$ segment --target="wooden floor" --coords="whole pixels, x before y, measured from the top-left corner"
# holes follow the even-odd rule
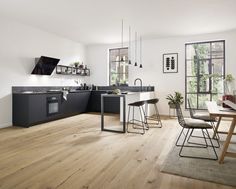
[[[163,120],[164,127],[160,129],[155,128],[149,130],[145,135],[129,134],[119,134],[100,131],[100,115],[94,114],[84,114],[28,128],[13,127],[0,130],[0,189],[20,189],[24,188],[53,189],[111,189],[115,188],[120,189],[147,189],[151,188],[156,189],[160,188],[167,189],[173,188],[176,189],[198,189],[203,188],[230,189],[232,187],[181,177],[160,172],[160,166],[172,145],[178,131],[178,125],[176,119]]]

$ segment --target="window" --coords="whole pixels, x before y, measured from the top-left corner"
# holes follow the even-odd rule
[[[115,49],[110,49],[109,52],[109,84],[112,85],[128,84],[128,48],[117,48]]]
[[[205,101],[213,100],[216,101],[220,98],[222,98],[224,88],[223,85],[223,81],[225,74],[225,40],[216,41],[193,43],[189,43],[185,45],[185,69],[186,67],[185,76],[186,76],[185,83],[185,99],[191,99],[194,109],[206,109]],[[185,107],[188,108],[187,100],[185,100]]]

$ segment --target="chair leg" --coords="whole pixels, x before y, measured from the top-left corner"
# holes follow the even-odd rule
[[[175,144],[177,147],[180,146],[182,146],[178,144],[178,142],[184,130],[184,129],[183,127],[177,139]]]
[[[203,129],[201,129],[202,133],[206,146],[207,148],[208,146],[208,144],[204,133]]]
[[[219,143],[220,137],[218,131],[217,133],[218,127],[217,129],[214,123],[215,122],[211,122],[211,124],[213,128],[213,133],[215,134],[212,134],[216,136],[215,137],[211,137],[216,140],[217,140],[219,146],[220,144]]]
[[[179,154],[180,157],[185,157],[181,155],[183,154],[181,154],[186,140],[188,136],[190,128],[189,130],[188,128],[187,134],[186,134],[183,142],[180,149]]]
[[[211,148],[212,147],[215,154],[216,158],[214,158],[214,160],[218,160],[218,156],[216,152],[215,148],[212,141],[207,129],[205,129],[211,144]]]
[[[213,145],[212,141],[208,132],[206,128],[205,130],[206,130],[207,137],[209,138],[211,145],[211,146],[207,144],[206,138],[205,135],[205,131],[204,133],[203,129],[201,129],[202,131],[203,137],[205,141],[206,145],[206,146],[211,147],[212,147],[215,154],[215,158],[211,158],[205,157],[195,156],[183,155],[182,152],[184,147],[189,147],[191,146],[186,146],[185,144],[187,140],[187,139],[192,131],[190,132],[191,129],[188,129],[187,134],[186,134],[183,142],[180,149],[179,154],[180,157],[191,158],[202,159],[213,160],[217,160],[218,158],[217,154]],[[202,148],[201,146],[200,148]]]
[[[202,132],[203,136],[199,136],[193,135],[193,133],[192,131],[188,138],[187,142],[191,144],[194,144],[203,146],[208,147],[210,145],[206,144],[208,145],[206,146],[203,144],[196,143],[188,141],[190,140],[190,137],[199,138],[205,138],[205,135],[207,135],[203,130]],[[217,144],[216,146],[214,145],[215,148],[219,148],[220,146],[219,141],[217,139],[213,139],[216,140]],[[210,139],[208,137],[208,135],[206,139]]]
[[[220,138],[218,133],[217,133],[218,131],[219,126],[221,121],[221,117],[219,117],[218,120],[217,125],[215,127],[214,133],[212,138],[215,138],[216,136],[216,134],[218,134],[219,140]]]

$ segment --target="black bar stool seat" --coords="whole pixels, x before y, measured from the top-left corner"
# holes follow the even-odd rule
[[[151,104],[156,104],[160,101],[159,100],[158,98],[154,98],[156,99],[152,99],[146,100],[146,103]]]
[[[138,101],[128,104],[129,109],[128,110],[127,128],[127,132],[130,133],[144,134],[145,132],[146,127],[146,123],[145,118],[146,120],[145,112],[143,108],[144,104],[145,106],[145,101]],[[142,120],[138,120],[134,118],[135,108],[135,107],[139,109],[140,119]],[[139,132],[129,131],[129,124],[132,124],[133,128],[134,129],[138,129],[143,131],[141,132]],[[129,120],[130,114],[130,108],[133,107],[133,111],[132,114],[133,112],[132,116],[133,115],[131,120]],[[140,125],[141,124],[136,124],[138,123],[137,122],[142,124]]]
[[[145,101],[136,101],[138,102],[134,102],[127,105],[130,106],[137,106],[135,107],[143,106],[145,103]]]

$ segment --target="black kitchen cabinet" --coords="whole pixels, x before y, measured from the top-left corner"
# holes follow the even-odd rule
[[[50,93],[34,94],[13,94],[13,125],[18,126],[27,127],[41,123],[49,121],[74,115],[85,112],[87,112],[87,108],[90,96],[90,91],[82,91],[80,92],[69,93],[67,96],[67,100],[63,99],[62,93],[48,94]],[[53,99],[53,98],[57,99],[58,103],[58,112],[53,114],[49,114],[48,109],[49,108],[48,103],[48,99]]]
[[[101,112],[101,95],[107,93],[106,91],[92,91],[91,94],[89,104],[89,111],[94,112]],[[107,113],[120,113],[120,102],[119,98],[106,98],[104,101],[104,112]]]
[[[39,93],[25,94],[19,93],[13,94],[13,125],[18,126],[27,127],[41,123],[53,120],[70,116],[75,115],[86,112],[101,112],[101,94],[107,93],[105,91],[79,91],[75,92],[70,92],[67,96],[67,100],[64,99],[61,92],[50,94],[52,93]],[[118,98],[107,98],[104,102],[104,109],[106,113],[120,113],[120,102]],[[48,103],[50,99],[57,99],[58,105],[58,113],[49,114],[48,110],[49,106]]]
[[[48,115],[47,108],[47,98],[50,97],[57,97],[59,100],[59,112],[60,110],[61,96],[61,94],[52,94],[54,95],[46,94],[13,94],[13,125],[27,127],[40,123],[51,120],[56,119],[60,117],[60,112],[59,113],[51,115]]]
[[[88,107],[91,93],[89,90],[89,92],[85,91],[84,92],[80,92],[79,95],[78,102],[77,102],[79,109],[78,113],[79,111],[79,113],[83,113],[88,111]]]
[[[67,95],[67,100],[63,99],[62,100],[62,104],[61,106],[62,112],[64,116],[75,115],[79,113],[82,113],[87,111],[87,108],[90,96],[90,91],[81,91],[79,92],[72,92]]]
[[[107,92],[105,91],[92,91],[91,94],[89,104],[89,109],[87,109],[91,112],[101,112],[101,94],[103,94]]]

